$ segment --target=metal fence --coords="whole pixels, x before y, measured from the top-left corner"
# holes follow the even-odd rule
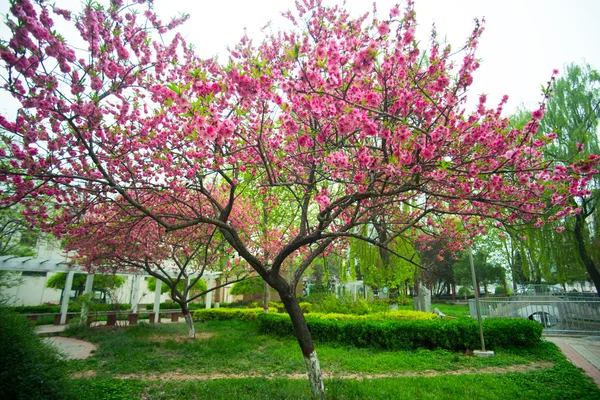
[[[520,318],[533,320],[543,324],[545,332],[566,333],[593,333],[600,334],[600,299],[597,297],[593,299],[587,298],[562,298],[555,296],[522,296],[514,297],[487,299],[480,299],[482,318]],[[469,302],[470,314],[472,318],[477,318],[475,302],[472,298]]]

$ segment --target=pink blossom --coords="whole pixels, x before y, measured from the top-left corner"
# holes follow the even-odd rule
[[[378,25],[377,29],[380,36],[384,36],[388,34],[390,31],[389,24],[386,22],[382,22],[382,23]]]
[[[309,136],[311,135],[303,135],[298,140],[299,147],[310,148],[314,146],[314,140]]]
[[[538,109],[532,112],[532,119],[535,121],[539,121],[543,118],[544,114],[544,112],[542,109]]]

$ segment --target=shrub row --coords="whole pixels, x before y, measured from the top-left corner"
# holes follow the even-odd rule
[[[402,310],[397,310],[393,311],[379,312],[376,313],[363,315],[345,314],[330,313],[326,314],[322,313],[313,313],[305,317],[311,319],[343,321],[385,321],[394,320],[399,321],[422,320],[434,320],[438,318],[436,314],[418,311]]]
[[[321,342],[334,342],[361,347],[371,347],[389,350],[408,350],[420,348],[434,349],[438,348],[456,351],[481,348],[477,321],[465,319],[455,320],[432,320],[394,321],[350,320],[344,321],[323,319],[307,316],[308,327],[314,339]],[[529,347],[537,346],[541,340],[543,326],[533,321],[518,319],[486,319],[483,325],[486,348]],[[262,332],[282,336],[293,336],[293,329],[288,315],[259,314],[258,319]]]
[[[7,307],[13,311],[22,314],[32,314],[55,313],[60,313],[61,306],[59,305],[54,306],[46,305],[40,305],[36,306],[25,306]],[[115,309],[122,310],[131,310],[131,304],[111,304],[95,303],[90,306],[90,311],[99,312],[114,311]],[[70,304],[68,308],[68,312],[81,312],[81,305],[75,304]]]
[[[160,305],[160,310],[180,310],[181,308],[179,304],[174,302],[161,302]],[[188,303],[188,309],[190,310],[194,310],[206,307],[204,303]],[[154,306],[154,304],[146,304],[145,308],[147,309],[145,310],[153,310]]]
[[[209,309],[200,309],[195,311],[193,317],[194,321],[202,322],[218,320],[226,320],[239,319],[245,321],[256,320],[257,316],[264,313],[262,308],[235,309],[229,308],[213,308]]]

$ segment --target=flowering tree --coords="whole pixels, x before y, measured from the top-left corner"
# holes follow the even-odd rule
[[[89,271],[100,272],[143,272],[163,282],[169,290],[171,298],[180,306],[187,325],[189,339],[195,339],[195,330],[188,303],[210,292],[244,279],[247,274],[240,259],[232,260],[231,250],[215,227],[208,224],[167,232],[153,220],[129,215],[116,202],[97,206],[87,212],[84,219],[69,229],[66,250],[74,252],[76,261],[85,266]],[[210,288],[200,281],[207,271],[221,273],[221,283]],[[192,295],[191,291],[204,287]],[[160,205],[155,205],[155,210],[159,209]]]
[[[411,2],[403,12],[397,5],[384,18],[352,17],[340,7],[326,7],[318,0],[300,1],[297,12],[285,14],[295,28],[273,35],[256,47],[246,36],[231,52],[226,67],[213,60],[199,60],[178,33],[168,45],[152,40],[153,31],[164,35],[181,21],[164,24],[150,10],[139,14],[137,4],[113,0],[108,8],[88,4],[74,22],[87,46],[80,54],[56,33],[51,14],[70,21],[71,13],[42,3],[35,6],[28,0],[14,0],[8,24],[13,36],[2,42],[0,56],[5,63],[4,88],[22,105],[15,117],[0,116],[6,148],[0,154],[0,173],[5,185],[1,204],[26,203],[28,217],[41,223],[52,215],[54,233],[63,234],[74,218],[102,203],[116,202],[127,215],[156,223],[166,231],[216,229],[236,252],[279,294],[291,318],[307,367],[314,396],[325,397],[319,363],[307,325],[295,295],[295,288],[314,259],[347,238],[361,239],[410,262],[409,258],[387,245],[402,237],[414,238],[443,237],[452,251],[470,244],[470,237],[484,232],[486,218],[508,223],[561,216],[577,211],[563,207],[571,196],[583,191],[598,157],[591,156],[567,167],[543,159],[541,150],[553,136],[533,138],[545,106],[534,112],[531,121],[521,130],[510,129],[499,108],[488,109],[483,95],[476,110],[468,114],[462,105],[478,63],[474,54],[482,28],[478,23],[461,51],[464,57],[459,66],[452,64],[450,47],[442,48],[433,33],[429,52],[421,53],[414,38],[416,22]],[[257,192],[265,203],[292,209],[294,216],[282,222],[279,235],[269,235],[270,257],[260,248],[260,228],[241,228],[231,216],[257,214],[244,212],[251,187],[265,190]],[[375,239],[360,234],[361,227],[376,222],[388,233]],[[542,197],[549,192],[555,209],[547,206]],[[293,270],[284,270],[292,257],[295,261]],[[54,199],[50,205],[42,201],[46,196]]]

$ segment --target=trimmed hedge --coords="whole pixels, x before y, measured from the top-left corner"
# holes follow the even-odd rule
[[[237,309],[227,308],[213,308],[209,309],[200,309],[195,311],[193,317],[193,321],[204,322],[218,320],[226,320],[239,319],[245,321],[256,320],[257,316],[264,313],[262,308]]]
[[[395,320],[400,321],[423,320],[434,320],[439,319],[437,315],[432,313],[407,310],[397,310],[393,311],[389,311],[363,315],[345,314],[330,313],[326,314],[322,313],[313,313],[305,317],[311,319],[345,321],[384,321]]]
[[[162,311],[175,310],[181,310],[181,308],[179,304],[174,302],[161,302],[160,305],[160,309],[162,313]],[[188,309],[190,310],[194,310],[205,307],[205,303],[188,303]],[[154,306],[154,304],[146,304],[145,306],[146,310],[153,310]]]
[[[434,349],[439,348],[454,351],[461,351],[480,348],[479,330],[477,321],[464,319],[458,320],[440,320],[385,321],[353,320],[343,321],[314,318],[307,316],[308,327],[314,339],[321,342],[333,342],[360,347],[371,347],[389,350],[410,350],[420,348]],[[537,322],[519,319],[486,319],[483,325],[486,348],[535,347],[540,343],[543,327]],[[289,315],[259,314],[258,319],[262,332],[282,336],[294,336],[293,329]]]
[[[37,306],[25,306],[7,307],[11,310],[20,314],[29,314],[60,313],[61,306],[59,305],[54,306],[44,305],[39,305]],[[113,304],[93,303],[95,304],[90,305],[90,312],[101,312],[114,311],[117,305]],[[68,305],[68,312],[81,312],[81,305],[73,304]],[[119,310],[131,310],[131,304],[119,304]]]

